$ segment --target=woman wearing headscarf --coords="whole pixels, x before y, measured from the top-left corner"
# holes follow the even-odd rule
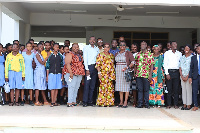
[[[160,47],[158,45],[154,45],[153,50],[154,63],[153,68],[152,79],[150,83],[149,100],[149,104],[155,106],[157,105],[159,107],[163,105],[164,105],[164,97],[163,90],[164,76],[163,59],[163,55],[161,55],[159,51],[160,51]]]

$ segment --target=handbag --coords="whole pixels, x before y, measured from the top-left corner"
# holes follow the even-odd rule
[[[133,74],[134,71],[129,68],[127,71],[126,73],[125,71],[125,78],[126,82],[129,82],[133,80],[134,72]]]
[[[10,87],[8,82],[7,81],[4,85],[4,89],[6,93],[9,93],[10,91]]]

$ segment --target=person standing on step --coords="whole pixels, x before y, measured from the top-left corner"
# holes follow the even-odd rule
[[[84,87],[83,100],[83,107],[92,106],[94,106],[93,99],[93,94],[95,87],[97,76],[97,69],[95,68],[96,62],[96,58],[99,53],[99,51],[98,47],[95,46],[96,40],[94,36],[91,36],[89,40],[90,44],[85,46],[83,49],[83,54],[84,64],[86,72]]]

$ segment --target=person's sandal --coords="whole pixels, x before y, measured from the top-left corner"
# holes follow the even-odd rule
[[[54,107],[54,104],[56,103],[51,103],[50,107]]]
[[[41,106],[43,105],[39,102],[37,102],[36,101],[35,106]]]
[[[118,105],[117,108],[123,107],[123,105]]]
[[[76,106],[79,104],[75,103],[71,105]]]
[[[54,103],[54,106],[60,106],[60,104],[56,103]]]
[[[128,108],[128,105],[124,106],[123,104],[122,108]]]
[[[14,104],[17,106],[19,106],[19,103],[17,102]]]
[[[44,102],[44,105],[52,105],[48,102]]]
[[[70,106],[68,103],[67,107],[73,107],[72,103]]]
[[[15,104],[12,102],[8,104],[10,105],[8,106],[13,106]]]

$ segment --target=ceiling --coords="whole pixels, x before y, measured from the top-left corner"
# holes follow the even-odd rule
[[[71,14],[81,14],[100,15],[115,15],[117,10],[116,9],[112,4],[75,4],[55,3],[27,3],[24,2],[20,3],[22,6],[32,13],[43,13],[62,14],[69,14],[69,12],[64,12],[54,11],[57,10],[83,10],[88,12],[80,12],[74,13],[76,12],[71,12]],[[198,6],[168,6],[148,5],[123,5],[123,8],[138,7],[145,7],[143,8],[138,8],[127,10],[126,8],[125,10],[120,12],[118,10],[118,15],[135,16],[174,16],[179,17],[177,16],[184,17],[200,17],[200,7]],[[145,12],[180,12],[178,13],[156,13],[148,14]]]

